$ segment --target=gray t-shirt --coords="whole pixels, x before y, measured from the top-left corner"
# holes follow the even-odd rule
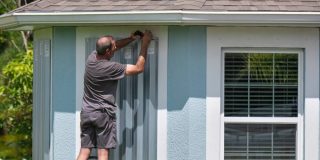
[[[106,109],[106,110],[110,116],[115,116],[116,108],[115,102],[116,100],[116,96],[117,86],[118,80],[124,78],[125,75],[126,65],[104,59],[102,60],[96,60],[96,51],[93,51],[88,57],[86,64],[84,78],[84,89],[83,104],[82,111],[89,112],[102,109]]]

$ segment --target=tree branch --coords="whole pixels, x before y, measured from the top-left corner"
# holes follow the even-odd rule
[[[23,42],[25,50],[26,52],[28,49],[28,40],[26,36],[24,31],[21,31],[22,39],[23,37]]]
[[[16,44],[14,40],[11,40],[11,41],[13,45],[18,51],[18,52],[22,51],[20,49]]]

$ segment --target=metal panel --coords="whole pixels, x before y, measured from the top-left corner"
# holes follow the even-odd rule
[[[98,37],[89,37],[91,38],[86,38],[85,41],[86,45],[85,43],[85,57],[87,58],[94,49],[95,51],[96,45],[96,39],[97,41]]]
[[[120,81],[117,94],[117,104],[119,108],[117,112],[117,127],[118,147],[114,150],[112,150],[110,158],[114,160],[145,160],[156,159],[156,142],[157,106],[157,68],[158,40],[156,39],[151,42],[148,52],[148,56],[144,73],[134,76],[128,76]],[[136,41],[118,51],[111,60],[126,64],[134,64],[139,54],[140,48],[140,43]],[[97,39],[96,37],[86,38],[86,58],[95,48],[95,43]],[[96,150],[91,154],[91,158],[96,158]]]
[[[33,100],[34,100],[33,109],[33,137],[37,137],[33,139],[33,159],[38,160],[45,160],[49,159],[50,147],[50,139],[51,127],[50,120],[51,116],[50,97],[50,91],[51,77],[50,73],[51,69],[50,59],[51,53],[51,41],[47,39],[42,40],[38,40],[34,42],[34,64],[33,91],[34,95]]]

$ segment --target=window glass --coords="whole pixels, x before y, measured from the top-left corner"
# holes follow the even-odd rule
[[[297,117],[298,99],[298,54],[272,53],[225,53],[224,84],[224,110],[225,116],[234,117]]]
[[[224,156],[225,160],[268,160],[272,159],[277,160],[296,160],[296,124],[225,124],[225,136],[224,149],[225,151]]]

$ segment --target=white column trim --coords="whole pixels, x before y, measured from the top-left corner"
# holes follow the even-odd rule
[[[159,43],[158,72],[158,106],[157,125],[157,160],[167,160],[167,76],[168,44],[168,27],[163,27],[159,29],[158,33]]]

